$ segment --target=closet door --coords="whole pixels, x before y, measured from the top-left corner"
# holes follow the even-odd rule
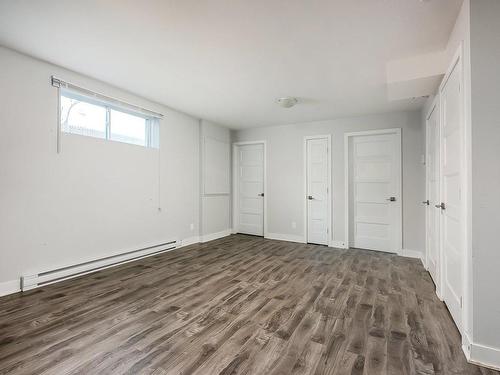
[[[250,144],[237,146],[238,151],[237,155],[238,159],[238,199],[237,232],[240,233],[260,236],[264,236],[264,144]]]
[[[330,138],[326,137],[320,138],[305,139],[306,147],[306,195],[307,209],[306,213],[307,217],[307,225],[306,229],[307,243],[311,243],[323,245],[328,245],[329,241],[330,213],[331,208],[330,191],[330,171],[329,152]]]
[[[462,326],[462,300],[464,284],[465,234],[464,209],[465,195],[463,189],[464,154],[463,104],[461,92],[461,63],[459,59],[441,89],[441,198],[441,202],[435,205],[435,209],[439,211],[441,216],[441,246],[443,258],[443,299],[460,331]]]
[[[349,173],[352,177],[352,193],[353,247],[357,248],[398,253],[401,248],[402,228],[401,203],[401,132],[398,128],[397,130],[387,130],[387,134],[371,134],[352,136],[352,169]]]
[[[427,202],[423,202],[427,204],[426,222],[427,240],[427,264],[428,270],[431,275],[436,286],[436,292],[441,299],[440,267],[441,265],[440,258],[440,226],[441,212],[435,206],[441,204],[440,195],[440,133],[439,110],[439,105],[436,103],[427,121],[427,155],[426,159],[427,175]]]

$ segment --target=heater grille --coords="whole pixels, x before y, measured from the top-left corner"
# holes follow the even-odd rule
[[[25,291],[46,285],[80,276],[143,258],[159,254],[176,248],[178,245],[177,241],[170,241],[161,244],[106,257],[94,260],[52,270],[41,272],[34,274],[23,275],[21,278],[21,290]]]

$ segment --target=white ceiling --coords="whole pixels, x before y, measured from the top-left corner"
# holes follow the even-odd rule
[[[71,1],[63,0],[1,0],[0,5],[0,44],[96,78],[184,112],[236,128],[292,123],[363,114],[418,108],[422,100],[387,101],[386,64],[389,60],[400,59],[444,49],[461,4],[461,0],[220,0],[100,0]],[[299,98],[299,104],[291,109],[283,109],[274,103],[275,97],[294,96]]]

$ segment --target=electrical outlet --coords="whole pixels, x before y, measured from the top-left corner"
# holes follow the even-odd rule
[[[297,225],[296,226],[296,222],[292,222],[291,225],[292,228],[295,229],[296,229]]]
[[[194,229],[194,225],[192,222],[190,225],[190,230],[193,231]]]

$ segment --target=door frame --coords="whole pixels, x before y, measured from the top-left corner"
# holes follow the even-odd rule
[[[429,122],[430,118],[435,111],[440,109],[440,92],[433,100],[426,114],[425,133],[426,131],[425,142],[425,199],[429,198],[430,191],[429,188],[430,175],[429,164],[428,166],[430,143],[431,141],[429,136],[430,132],[430,126]],[[438,280],[433,280],[436,286],[436,294],[441,301],[442,299],[442,282],[441,284],[442,268],[441,233],[441,223],[439,223],[439,241],[437,254],[438,260]],[[429,259],[430,247],[428,229],[428,225],[430,218],[430,210],[435,207],[426,206],[425,217],[425,259],[424,266],[427,271],[429,270]],[[439,139],[441,139],[441,114],[439,111],[438,116],[438,125]],[[441,174],[441,147],[439,147],[439,174]],[[439,187],[441,187],[441,179],[439,175],[438,180]]]
[[[233,162],[232,185],[232,232],[233,234],[237,233],[238,225],[239,199],[239,181],[238,174],[239,164],[238,151],[240,146],[262,144],[263,146],[263,188],[264,192],[263,203],[263,238],[267,238],[268,233],[267,228],[267,176],[267,145],[265,140],[260,140],[256,141],[252,141],[232,142],[232,158]]]
[[[349,139],[358,136],[380,135],[389,134],[396,134],[399,140],[396,144],[397,150],[395,151],[399,154],[400,160],[400,179],[399,183],[400,189],[400,208],[398,214],[399,218],[398,223],[398,233],[396,254],[400,254],[403,249],[402,243],[403,217],[402,206],[403,208],[403,191],[402,176],[403,178],[402,169],[402,128],[391,128],[387,129],[382,129],[344,133],[344,201],[345,209],[344,216],[345,234],[344,232],[345,240],[345,248],[349,250],[350,246],[349,229],[350,229],[349,222],[350,213],[349,206],[349,179],[350,175],[349,170],[349,164],[350,160],[349,155]]]
[[[303,174],[304,188],[303,186],[304,212],[303,219],[304,225],[304,242],[308,243],[308,225],[307,187],[307,143],[309,140],[320,139],[327,139],[328,151],[327,159],[328,163],[328,192],[327,196],[328,212],[328,235],[327,246],[332,248],[333,230],[334,230],[333,226],[332,213],[333,207],[332,194],[333,182],[332,175],[333,156],[332,147],[332,134],[325,134],[323,135],[318,135],[304,136],[303,145],[303,161],[304,165]]]

